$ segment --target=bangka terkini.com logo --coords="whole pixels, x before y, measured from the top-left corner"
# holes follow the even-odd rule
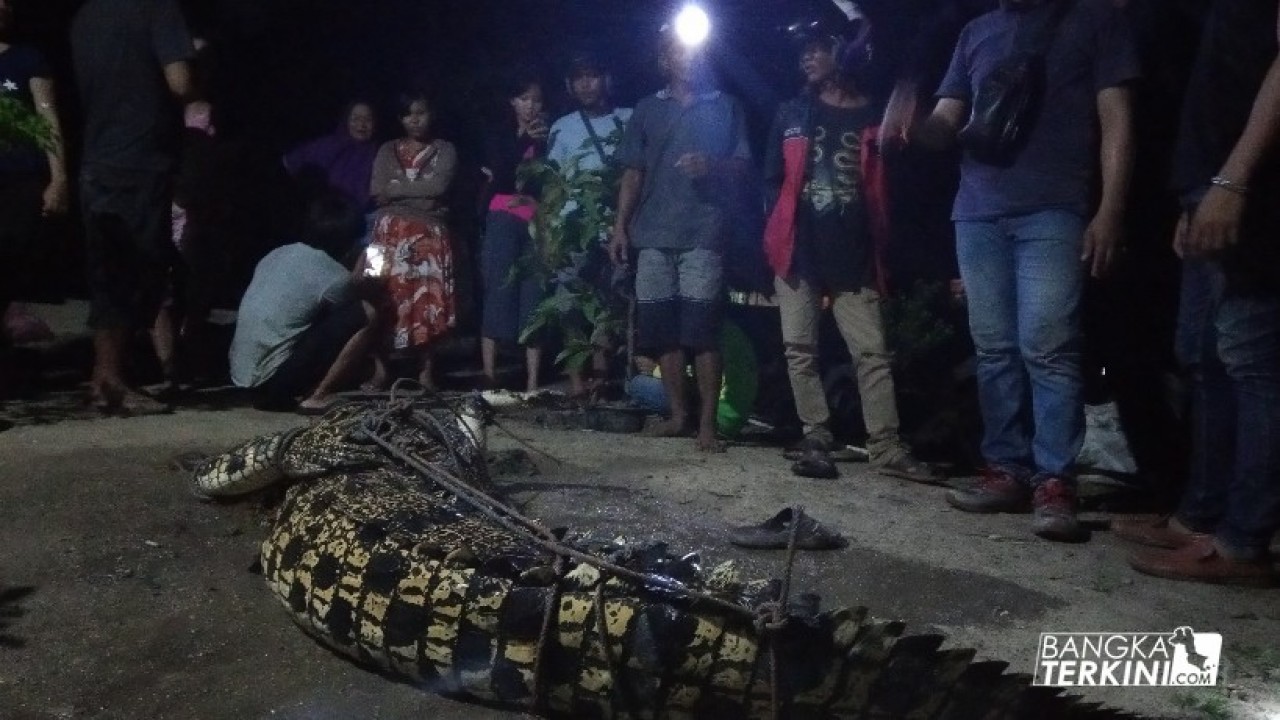
[[[1223,637],[1216,633],[1197,633],[1185,626],[1168,633],[1041,633],[1033,684],[1040,686],[1074,687],[1080,686],[1216,686]]]

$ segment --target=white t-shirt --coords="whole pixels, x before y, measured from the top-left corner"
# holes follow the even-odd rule
[[[557,163],[567,173],[576,158],[578,169],[584,171],[601,170],[604,165],[579,112],[572,112],[556,120],[550,129],[548,158]],[[612,157],[622,136],[622,132],[633,111],[629,108],[617,108],[599,117],[588,117],[607,155]]]
[[[239,307],[235,333],[229,354],[231,380],[239,387],[255,387],[265,383],[289,356],[300,335],[308,329],[324,303],[336,304],[345,300],[352,286],[351,272],[323,251],[302,243],[294,243],[273,250],[260,261]]]

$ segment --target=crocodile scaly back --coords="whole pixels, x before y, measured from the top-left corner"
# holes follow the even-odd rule
[[[301,629],[336,652],[422,687],[551,716],[593,718],[854,718],[989,719],[1118,718],[1130,716],[1030,686],[1027,676],[1006,673],[1003,662],[975,662],[973,650],[945,648],[941,636],[908,634],[903,623],[874,619],[864,608],[821,610],[812,596],[802,603],[785,604],[776,582],[742,581],[730,568],[704,573],[692,557],[675,558],[662,547],[633,548],[550,536],[523,529],[500,505],[474,501],[496,496],[468,482],[488,478],[448,422],[423,422],[421,416],[372,408],[363,426],[392,448],[375,465],[315,475],[292,486],[261,553],[268,586]],[[345,432],[331,435],[331,442],[364,444],[371,435]],[[410,458],[430,472],[416,470]]]

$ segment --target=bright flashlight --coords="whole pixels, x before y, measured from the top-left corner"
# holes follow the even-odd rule
[[[699,46],[705,42],[710,33],[710,19],[705,11],[697,5],[686,5],[678,14],[675,19],[674,28],[677,37],[682,44],[691,48]]]

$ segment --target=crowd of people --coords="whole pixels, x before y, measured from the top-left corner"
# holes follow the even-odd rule
[[[1031,512],[1033,533],[1051,541],[1082,541],[1074,466],[1085,435],[1081,315],[1086,279],[1104,276],[1124,245],[1136,134],[1134,89],[1143,79],[1123,0],[955,0],[921,33],[947,37],[950,59],[935,88],[925,52],[903,64],[889,98],[875,98],[866,77],[874,52],[874,25],[850,2],[791,26],[802,89],[780,107],[760,153],[751,147],[743,105],[715,85],[702,46],[664,28],[659,59],[666,85],[628,109],[613,106],[607,64],[593,54],[574,54],[563,75],[576,109],[551,123],[542,78],[515,71],[502,91],[507,117],[486,131],[483,145],[480,358],[485,384],[497,386],[500,349],[522,347],[528,391],[539,386],[546,337],[526,330],[548,291],[544,279],[522,270],[539,256],[538,188],[521,168],[541,160],[568,174],[620,172],[610,227],[602,227],[595,250],[629,273],[640,365],[628,386],[638,403],[667,415],[647,430],[658,437],[692,437],[700,450],[718,452],[744,421],[756,392],[756,361],[737,327],[726,323],[726,238],[736,221],[731,203],[762,157],[766,194],[759,244],[772,274],[786,366],[804,439],[793,449],[796,475],[837,478],[829,402],[819,376],[819,320],[828,309],[853,358],[870,463],[882,474],[934,485],[943,481],[902,439],[885,318],[892,205],[903,201],[887,172],[905,148],[964,151],[953,214],[956,254],[976,360],[983,468],[975,483],[946,492],[946,502],[967,513]],[[1280,524],[1280,188],[1280,79],[1278,2],[1218,0],[1208,5],[1181,118],[1172,182],[1185,210],[1171,244],[1184,266],[1177,349],[1191,382],[1192,468],[1182,504],[1174,515],[1116,517],[1115,533],[1142,546],[1130,563],[1144,574],[1217,583],[1275,584],[1269,545]],[[422,386],[435,387],[433,354],[457,324],[459,247],[451,222],[450,190],[460,171],[459,151],[434,131],[435,106],[427,93],[407,88],[395,106],[399,137],[378,146],[373,104],[352,102],[336,131],[285,155],[288,172],[318,177],[298,239],[261,257],[241,299],[229,355],[233,383],[253,390],[260,407],[322,413],[344,386],[386,389],[395,374],[390,357],[410,358]],[[76,78],[84,110],[84,151],[79,177],[96,348],[90,392],[103,410],[142,409],[158,401],[131,387],[125,373],[133,333],[150,329],[167,378],[176,378],[169,278],[198,219],[171,183],[178,158],[169,108],[186,105],[188,130],[214,135],[189,66],[196,47],[174,3],[164,0],[88,0],[71,29]],[[26,237],[34,217],[65,210],[68,192],[48,69],[30,48],[0,44],[3,85],[47,118],[56,132],[46,151],[9,151],[3,157],[4,253]],[[574,390],[609,371],[608,339],[594,348],[587,368],[572,371]]]

